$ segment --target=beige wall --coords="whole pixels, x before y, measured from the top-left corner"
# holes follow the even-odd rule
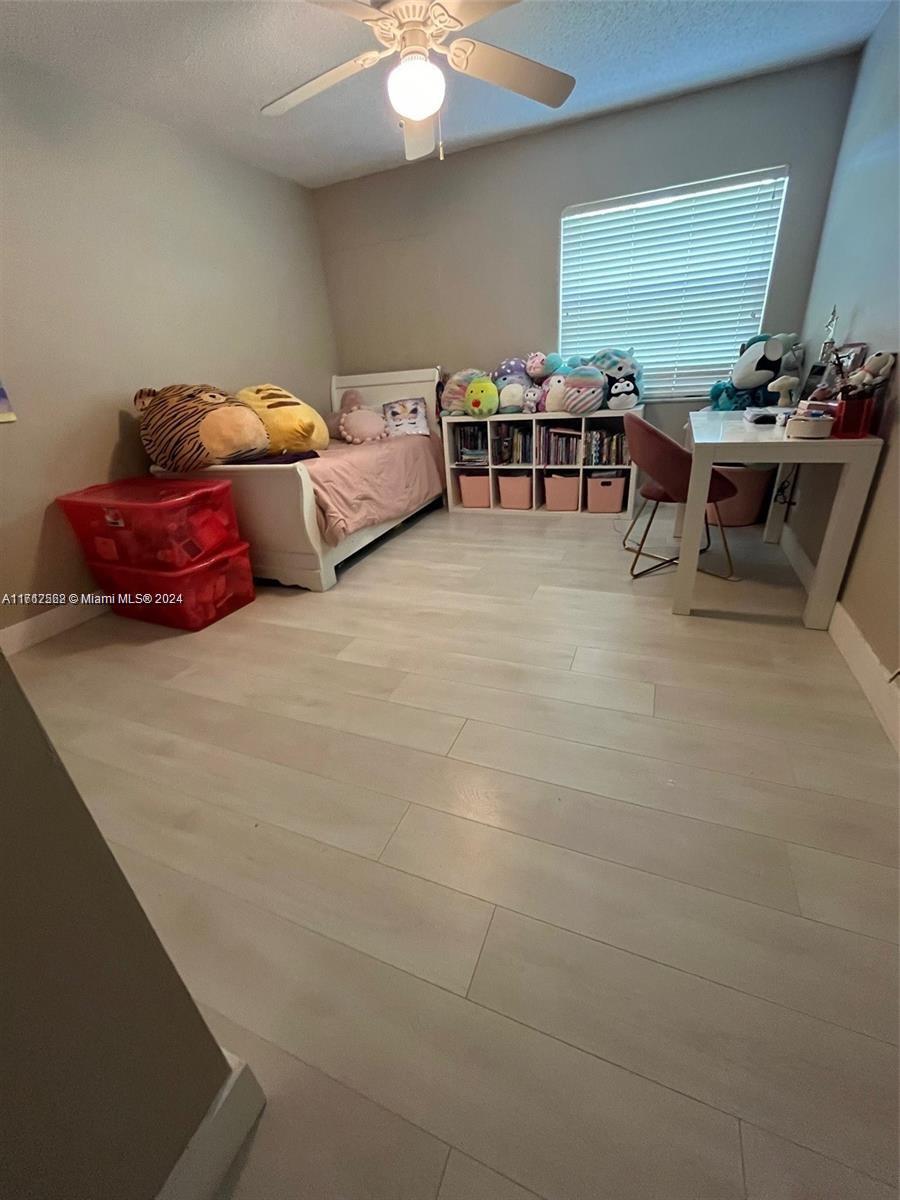
[[[821,344],[824,321],[835,303],[840,315],[839,340],[867,342],[873,350],[897,351],[900,346],[900,245],[900,156],[898,7],[895,3],[886,13],[865,52],[837,166],[803,333],[811,345]],[[900,512],[900,422],[897,399],[897,372],[883,408],[879,432],[889,440],[842,596],[845,607],[885,667],[892,671],[900,667],[900,605],[898,601],[898,516]],[[833,470],[808,468],[803,471],[790,524],[807,554],[815,560],[837,481]]]
[[[0,655],[0,771],[4,797],[0,810],[0,907],[3,935],[0,1013],[3,1153],[0,1157],[0,1196],[17,1200],[153,1200],[229,1073],[226,1062],[16,682],[6,660]]]
[[[0,377],[10,393],[19,421],[0,427],[0,592],[85,590],[90,580],[53,498],[58,493],[146,469],[130,411],[136,388],[199,380],[234,389],[249,383],[275,381],[324,407],[335,362],[334,344],[309,193],[285,182],[19,63],[6,63],[0,77]],[[0,627],[37,611],[0,607]]]
[[[725,86],[476,149],[313,192],[336,330],[341,369],[348,372],[410,367],[433,361],[451,369],[472,365],[488,367],[511,353],[554,349],[557,341],[559,222],[564,207],[607,197],[786,163],[791,175],[766,325],[770,329],[798,326],[803,316],[830,185],[858,62],[852,55]]]

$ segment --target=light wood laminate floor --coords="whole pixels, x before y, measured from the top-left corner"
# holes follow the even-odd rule
[[[348,567],[328,594],[262,587],[255,603],[205,632],[189,636],[105,615],[11,660],[83,796],[220,1042],[252,1064],[270,1100],[223,1193],[239,1200],[890,1200],[897,1172],[897,775],[892,749],[829,637],[800,626],[803,594],[777,548],[762,546],[759,530],[733,531],[741,584],[699,578],[700,616],[670,614],[671,572],[630,583],[614,522],[585,518],[435,514],[419,520]]]

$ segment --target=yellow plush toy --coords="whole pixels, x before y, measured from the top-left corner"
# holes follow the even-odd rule
[[[251,407],[263,422],[269,435],[270,453],[275,454],[325,449],[329,442],[329,434],[324,419],[315,409],[276,385],[267,384],[243,388],[237,395],[239,399]]]

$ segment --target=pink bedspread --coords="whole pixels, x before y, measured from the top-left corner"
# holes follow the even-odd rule
[[[304,462],[313,483],[320,531],[329,544],[336,545],[350,534],[362,528],[406,516],[443,492],[443,472],[440,440],[435,436],[407,435],[360,445],[332,441],[318,459],[311,459]]]

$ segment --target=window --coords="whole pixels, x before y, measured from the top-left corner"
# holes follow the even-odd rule
[[[589,354],[608,346],[630,350],[644,367],[644,396],[659,399],[705,395],[714,381],[727,376],[743,341],[760,332],[787,183],[787,168],[777,168],[567,209],[561,221],[560,354]]]

